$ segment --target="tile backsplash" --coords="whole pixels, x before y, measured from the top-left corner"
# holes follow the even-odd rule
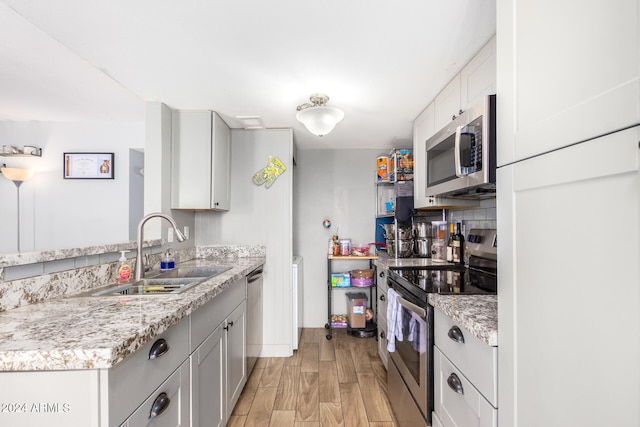
[[[480,229],[497,229],[496,214],[496,198],[486,200],[482,200],[479,208],[471,209],[449,210],[447,212],[447,222],[462,222],[466,232],[473,228]]]

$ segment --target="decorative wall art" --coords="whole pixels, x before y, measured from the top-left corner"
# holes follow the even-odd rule
[[[114,153],[64,153],[64,179],[114,179]]]

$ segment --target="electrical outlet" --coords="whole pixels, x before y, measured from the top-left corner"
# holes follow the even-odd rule
[[[186,239],[189,239],[189,226],[184,226],[184,234]]]
[[[167,241],[168,243],[172,243],[173,242],[174,234],[173,230],[174,229],[170,228],[166,231],[168,231],[167,237]]]

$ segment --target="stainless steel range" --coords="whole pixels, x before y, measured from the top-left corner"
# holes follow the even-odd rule
[[[402,266],[389,268],[388,285],[396,294],[389,293],[389,304],[393,304],[393,298],[397,301],[396,326],[388,325],[389,330],[398,330],[403,340],[395,339],[391,347],[395,346],[395,352],[390,348],[390,359],[388,376],[390,401],[400,427],[410,427],[431,425],[431,415],[433,408],[433,308],[428,302],[428,293],[471,295],[490,294],[497,294],[497,242],[495,230],[471,229],[466,238],[466,252],[469,256],[467,267],[450,264],[432,264],[428,266]]]

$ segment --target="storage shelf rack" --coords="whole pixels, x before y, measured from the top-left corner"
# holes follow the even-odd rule
[[[369,297],[367,305],[368,308],[372,308],[376,300],[376,275],[374,270],[373,276],[374,280],[372,285],[368,287],[359,287],[355,286],[343,287],[332,287],[331,281],[332,267],[332,261],[369,261],[369,268],[375,270],[374,261],[379,258],[376,256],[340,256],[328,255],[327,266],[328,307],[327,323],[325,325],[325,329],[328,329],[327,340],[331,340],[333,335],[332,314],[332,293],[334,289],[347,290],[358,290],[363,291],[368,288],[369,292]],[[350,333],[356,331],[362,331],[371,329],[378,330],[373,320],[367,323],[368,325],[363,328],[351,328],[347,325],[347,331]]]

